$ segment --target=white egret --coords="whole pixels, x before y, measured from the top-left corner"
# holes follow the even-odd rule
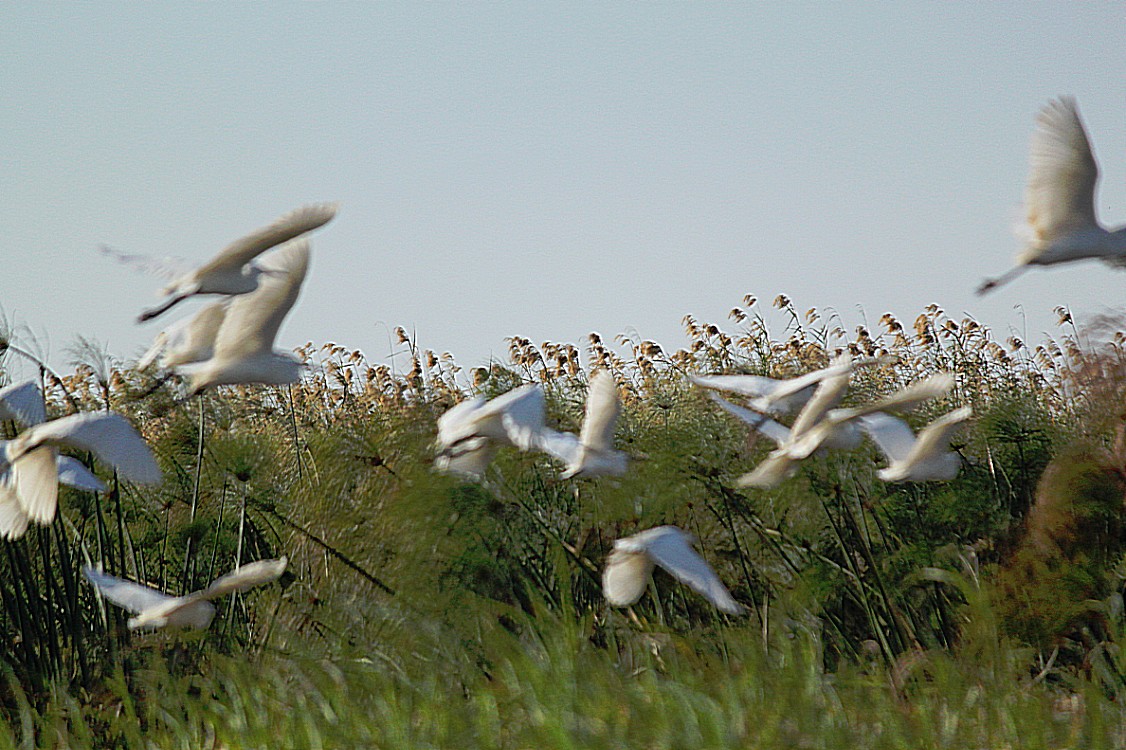
[[[157,307],[143,312],[139,317],[142,322],[157,316],[188,297],[204,294],[245,295],[257,289],[263,274],[271,271],[252,261],[265,251],[324,225],[336,215],[338,203],[309,204],[288,213],[271,224],[233,242],[204,264],[182,275],[159,262],[145,256],[126,255],[103,248],[103,252],[148,270],[156,270],[171,278],[171,282],[161,293],[169,298]]]
[[[91,567],[84,567],[85,575],[105,599],[135,614],[128,622],[129,629],[165,627],[207,629],[215,614],[215,608],[210,600],[277,580],[283,573],[287,564],[287,557],[277,559],[263,560],[244,565],[216,580],[206,589],[177,597],[167,595],[153,588],[112,576]]]
[[[491,400],[480,397],[465,400],[446,411],[438,420],[437,453],[434,466],[442,471],[465,475],[476,478],[483,474],[499,445],[510,445],[525,451],[536,448],[538,437],[544,430],[545,399],[542,388],[535,383],[514,389]]]
[[[1074,98],[1062,97],[1049,103],[1040,110],[1031,143],[1029,176],[1025,191],[1026,222],[1020,233],[1025,236],[1025,245],[1017,255],[1015,267],[999,277],[986,280],[978,289],[978,294],[983,294],[1014,278],[1032,265],[1046,265],[1096,257],[1113,266],[1126,266],[1126,226],[1109,231],[1098,222],[1095,209],[1095,191],[1099,176],[1098,168]]]
[[[613,606],[627,606],[637,601],[643,594],[654,569],[657,564],[681,582],[706,598],[722,611],[734,615],[743,614],[744,608],[732,596],[712,568],[693,548],[694,538],[679,528],[671,525],[657,527],[615,541],[603,574],[603,590],[606,598]]]
[[[950,439],[955,430],[973,414],[969,406],[954,410],[936,419],[924,427],[916,436],[904,421],[888,414],[878,413],[862,416],[857,419],[858,426],[869,435],[889,460],[889,465],[878,472],[879,478],[887,482],[949,480],[956,477],[961,467],[961,458],[949,448]]]
[[[7,487],[13,492],[21,510],[29,519],[41,524],[50,524],[56,513],[60,466],[57,459],[59,445],[92,452],[101,461],[113,467],[127,480],[140,483],[155,484],[161,481],[160,471],[152,454],[144,440],[123,416],[112,413],[81,413],[34,425],[2,445],[0,452],[0,472],[7,470]],[[16,538],[24,532],[17,524],[6,527],[0,524],[0,537]],[[12,514],[3,514],[10,519]]]
[[[538,435],[537,444],[539,448],[567,464],[567,468],[560,476],[563,480],[576,476],[620,475],[628,471],[629,455],[613,447],[614,430],[621,408],[617,383],[608,371],[600,370],[590,376],[583,424],[579,436],[546,428]]]
[[[928,400],[940,397],[949,391],[953,384],[952,376],[942,372],[869,404],[854,408],[832,409],[827,407],[838,402],[847,385],[847,375],[824,379],[812,398],[799,414],[790,430],[789,438],[763,460],[756,469],[740,478],[737,483],[741,486],[772,488],[795,473],[800,462],[822,448],[848,450],[860,445],[861,433],[854,421],[859,417],[881,411],[909,409]]]
[[[260,280],[256,290],[233,298],[215,334],[213,350],[209,359],[177,365],[176,371],[188,377],[189,394],[195,395],[207,388],[219,385],[256,383],[286,384],[298,381],[303,365],[293,354],[272,349],[282,322],[295,303],[308,268],[309,258],[309,242],[303,238],[287,244],[260,265],[267,271]]]

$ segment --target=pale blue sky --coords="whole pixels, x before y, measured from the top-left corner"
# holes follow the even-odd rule
[[[984,300],[972,295],[981,278],[1006,270],[1018,245],[1009,227],[1018,218],[1034,112],[1055,94],[1076,94],[1105,175],[1097,204],[1108,224],[1126,222],[1126,6],[1122,3],[1014,3],[540,4],[302,3],[204,4],[138,3],[0,5],[0,228],[0,305],[9,318],[30,327],[58,366],[76,333],[97,339],[120,357],[135,357],[161,326],[133,324],[137,312],[153,303],[159,282],[99,256],[97,246],[203,260],[231,240],[308,201],[340,200],[340,215],[314,237],[312,270],[279,343],[338,341],[383,361],[391,350],[387,326],[415,328],[421,343],[471,366],[505,354],[504,336],[583,343],[586,333],[635,331],[672,349],[684,343],[680,320],[686,312],[718,323],[750,291],[763,303],[784,292],[801,307],[835,308],[850,326],[890,311],[909,321],[932,301],[957,317],[965,310],[1000,333],[1026,327],[1032,341],[1054,325],[1054,305],[1070,304],[1081,319],[1123,306],[1126,277],[1093,262],[1029,273]]]

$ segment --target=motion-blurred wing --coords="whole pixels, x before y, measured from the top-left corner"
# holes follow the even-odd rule
[[[0,389],[0,420],[14,420],[26,426],[38,424],[46,420],[46,413],[44,400],[37,384],[33,381],[24,381]]]
[[[1028,222],[1040,240],[1047,240],[1076,227],[1095,224],[1094,193],[1098,177],[1098,168],[1073,97],[1061,97],[1042,108],[1037,117],[1037,126],[1032,137],[1030,153],[1030,173],[1025,195]]]
[[[734,404],[714,393],[708,393],[709,397],[718,405],[726,411],[767,437],[780,446],[789,440],[790,432],[788,428],[764,415]]]
[[[92,452],[101,461],[117,469],[128,480],[140,483],[154,484],[161,482],[161,473],[151,452],[144,440],[123,416],[113,413],[81,413],[71,415],[32,427],[16,438],[9,446],[9,454],[15,445],[19,453],[45,445],[67,446]]]
[[[152,588],[111,576],[88,566],[83,568],[84,574],[104,597],[113,603],[136,614],[152,608],[161,606],[175,599]]]
[[[950,412],[934,420],[921,430],[909,457],[913,460],[925,459],[925,457],[936,456],[948,450],[951,437],[961,424],[972,416],[972,407],[965,406]]]
[[[90,492],[106,492],[106,485],[83,464],[75,458],[68,456],[58,456],[56,460],[57,475],[59,483],[82,490]]]
[[[857,425],[875,442],[877,446],[891,462],[900,462],[906,460],[916,445],[916,437],[906,422],[894,416],[881,412],[856,417]]]
[[[240,268],[267,250],[288,241],[325,224],[336,215],[338,204],[331,204],[312,204],[294,210],[282,216],[271,224],[239,239],[230,244],[199,269],[198,274],[200,275]]]
[[[287,557],[283,558],[262,560],[242,565],[231,572],[217,579],[206,589],[200,593],[200,597],[209,600],[238,591],[244,591],[252,587],[265,584],[278,579],[283,573],[287,565]]]
[[[608,451],[612,449],[615,427],[621,408],[617,384],[612,375],[604,370],[600,370],[591,376],[588,387],[584,419],[579,438],[582,444],[597,451]]]
[[[692,549],[685,536],[678,530],[657,536],[648,542],[648,553],[655,562],[679,580],[706,598],[721,610],[730,614],[741,614],[744,608],[734,600],[718,576],[703,558]]]

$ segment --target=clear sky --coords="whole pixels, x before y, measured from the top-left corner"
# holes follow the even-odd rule
[[[1081,320],[1126,304],[1126,275],[1090,261],[1054,270],[1033,270],[984,300],[973,295],[978,282],[1011,266],[1034,114],[1053,95],[1076,94],[1104,174],[1096,205],[1107,224],[1126,223],[1126,4],[1006,3],[415,3],[6,3],[0,9],[0,306],[10,322],[27,326],[54,364],[64,367],[75,335],[96,339],[119,357],[135,357],[166,322],[199,308],[187,303],[154,324],[133,323],[161,283],[99,255],[97,246],[202,261],[233,239],[308,201],[341,201],[339,216],[314,236],[312,267],[300,300],[281,332],[281,346],[335,340],[383,362],[393,349],[389,327],[415,329],[420,343],[472,366],[505,354],[504,336],[582,343],[587,332],[636,332],[674,349],[684,343],[680,320],[686,312],[719,324],[748,291],[763,302],[785,292],[800,307],[834,308],[850,327],[890,311],[909,322],[931,302],[959,318],[966,311],[1004,336],[1010,327],[1034,340],[1054,326],[1053,306],[1069,304]]]

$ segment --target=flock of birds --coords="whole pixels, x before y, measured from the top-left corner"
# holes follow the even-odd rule
[[[221,299],[161,331],[138,365],[155,364],[184,378],[188,396],[224,384],[289,384],[300,379],[302,364],[293,354],[273,349],[280,325],[294,304],[307,273],[310,250],[307,234],[329,222],[337,212],[336,204],[312,204],[282,216],[272,224],[230,244],[208,262],[191,270],[103,248],[104,253],[169,278],[161,305],[142,312],[140,321],[152,320],[193,295],[219,295]],[[917,435],[895,414],[948,394],[954,378],[938,374],[867,405],[840,408],[854,370],[886,362],[882,358],[854,361],[846,354],[822,369],[787,381],[749,375],[691,376],[719,406],[778,446],[752,471],[738,480],[740,485],[771,489],[794,474],[802,461],[821,452],[856,448],[866,434],[888,459],[877,475],[886,482],[952,480],[962,464],[950,445],[951,435],[972,413],[968,407],[957,408],[926,425]],[[0,443],[0,536],[16,540],[32,522],[49,525],[56,515],[59,482],[90,492],[105,492],[106,486],[79,461],[59,454],[60,446],[88,452],[129,482],[159,483],[160,469],[143,439],[120,414],[77,414],[48,421],[42,395],[35,383],[20,383],[0,390],[0,418],[26,427],[12,440]],[[625,474],[631,458],[612,444],[621,405],[613,375],[599,370],[589,378],[583,425],[578,436],[546,426],[544,392],[537,384],[520,387],[489,401],[477,396],[461,402],[439,417],[435,465],[439,470],[481,479],[499,447],[542,452],[565,465],[560,478]],[[979,286],[982,294],[1014,278],[1029,267],[1091,258],[1126,267],[1126,227],[1108,231],[1097,220],[1093,206],[1098,170],[1074,100],[1065,96],[1042,108],[1032,140],[1030,177],[1026,189],[1025,243],[1012,270]],[[659,526],[615,541],[603,572],[604,595],[613,606],[627,606],[640,600],[657,565],[731,615],[744,612],[707,562],[693,548],[693,536],[674,526]],[[211,599],[277,579],[287,566],[285,557],[245,564],[201,591],[177,597],[88,568],[85,573],[105,598],[134,613],[129,627],[207,627],[215,613]],[[714,393],[735,394],[742,404]],[[789,427],[777,420],[793,413]]]

